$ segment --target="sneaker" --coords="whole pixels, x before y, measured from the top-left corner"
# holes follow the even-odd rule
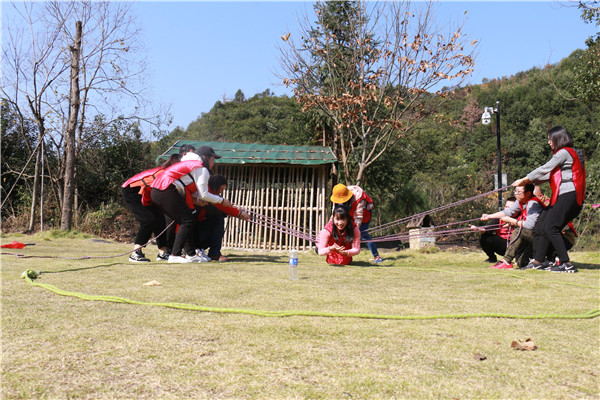
[[[137,250],[131,253],[129,257],[129,261],[132,262],[149,262],[151,261],[147,258],[146,258],[141,249],[137,249]]]
[[[576,268],[569,262],[565,262],[561,264],[559,263],[554,264],[550,269],[551,272],[568,273],[574,273],[578,272]]]
[[[546,260],[540,264],[537,269],[546,271],[550,271],[556,264],[557,263],[547,260]]]
[[[197,255],[188,256],[190,255],[186,256],[185,258],[191,261],[188,262],[192,262],[199,263],[206,262],[204,259]]]
[[[192,261],[188,258],[171,254],[168,258],[168,263],[191,263]]]
[[[523,270],[532,269],[542,270],[544,268],[544,264],[538,264],[534,262],[534,259],[530,259],[528,264],[524,266],[519,268]]]
[[[197,251],[196,256],[197,256],[203,259],[203,262],[207,262],[211,261],[211,258],[206,254],[204,249],[197,249]]]
[[[508,263],[504,260],[501,261],[490,267],[490,268],[501,269],[513,269],[513,265],[512,263]]]
[[[494,264],[498,262],[497,258],[488,258],[482,262],[488,263],[492,263]]]
[[[378,256],[374,258],[373,262],[377,264],[382,262],[385,260],[380,256]]]
[[[165,252],[162,255],[159,253],[156,258],[156,261],[168,261],[170,254],[169,254]]]

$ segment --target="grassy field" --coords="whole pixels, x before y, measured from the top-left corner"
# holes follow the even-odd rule
[[[377,267],[370,264],[366,249],[347,267],[330,266],[312,252],[300,253],[299,281],[289,281],[286,253],[227,252],[231,262],[178,265],[162,263],[131,264],[126,257],[78,260],[18,257],[2,254],[2,399],[173,399],[188,398],[277,399],[288,398],[362,399],[369,398],[446,399],[489,398],[541,399],[600,398],[600,319],[540,319],[479,317],[443,318],[449,314],[576,315],[599,308],[600,254],[582,252],[570,254],[580,273],[562,274],[534,271],[501,271],[489,269],[482,252],[450,251],[423,253],[406,250],[384,254],[386,261]],[[418,318],[401,320],[313,316],[264,317],[243,313],[191,311],[152,305],[91,301],[60,295],[20,278],[22,271],[31,268],[43,272],[35,282],[52,285],[62,290],[92,295],[116,296],[145,303],[173,303],[240,310],[303,310],[317,313],[364,314],[419,317],[441,315],[435,319]],[[60,238],[12,235],[3,237],[2,242],[36,243],[21,250],[3,249],[3,253],[64,256],[105,256],[127,252],[131,246],[86,237]],[[538,347],[533,352],[512,349],[511,342],[530,338]],[[154,260],[155,247],[145,251]],[[152,280],[161,285],[146,286]]]

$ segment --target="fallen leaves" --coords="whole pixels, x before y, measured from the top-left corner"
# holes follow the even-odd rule
[[[515,349],[515,350],[528,351],[532,351],[537,349],[537,347],[535,343],[529,338],[523,342],[519,340],[517,341],[513,341],[511,345],[511,347]]]

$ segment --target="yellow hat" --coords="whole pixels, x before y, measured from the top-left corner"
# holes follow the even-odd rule
[[[337,204],[344,203],[348,201],[353,196],[353,192],[346,187],[346,186],[342,184],[338,184],[333,187],[332,194],[330,198],[331,202]]]

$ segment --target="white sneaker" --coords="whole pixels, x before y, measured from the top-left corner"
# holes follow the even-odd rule
[[[186,256],[186,259],[191,261],[187,261],[189,262],[193,262],[198,263],[206,262],[204,259],[197,255],[189,256],[190,255]]]
[[[189,259],[184,257],[183,257],[170,254],[168,259],[168,263],[189,263],[194,262]]]
[[[203,262],[210,262],[211,260],[211,258],[206,254],[204,249],[197,249],[197,256],[203,259]]]

